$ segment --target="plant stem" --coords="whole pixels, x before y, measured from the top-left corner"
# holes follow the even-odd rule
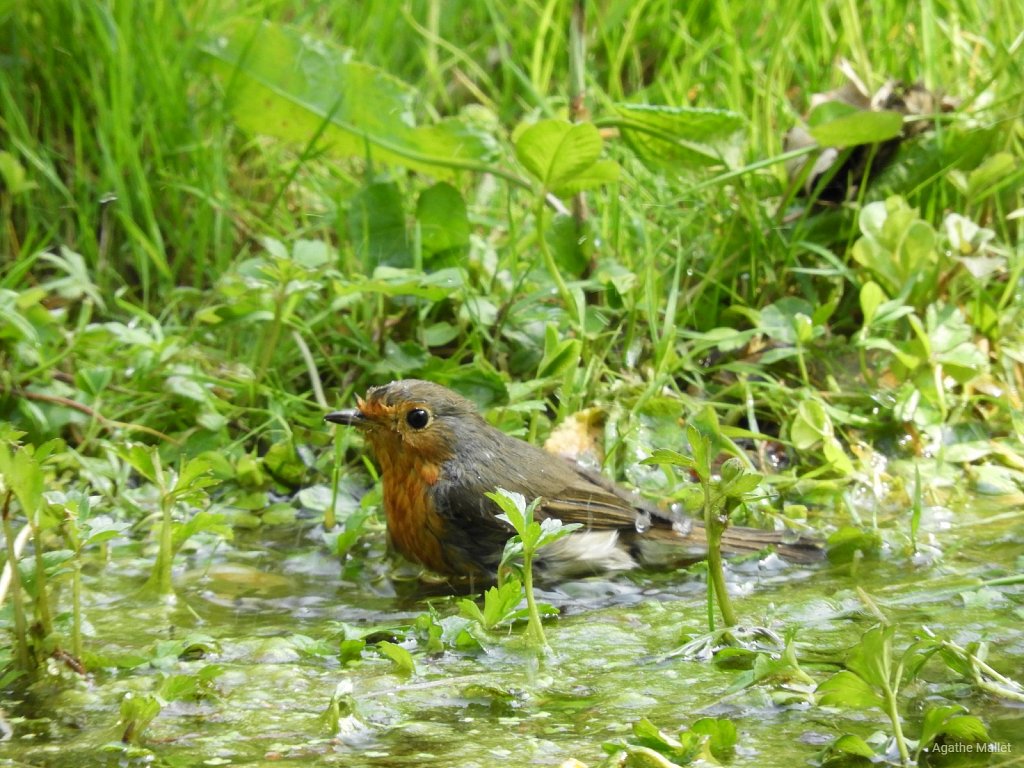
[[[36,575],[35,616],[44,638],[53,633],[53,623],[48,600],[49,594],[48,581],[46,574],[41,528],[37,524],[34,528],[34,540]]]
[[[729,597],[725,580],[723,559],[721,552],[721,536],[724,525],[717,519],[715,512],[716,505],[712,502],[710,483],[704,479],[702,483],[705,497],[704,508],[704,517],[708,551],[708,577],[713,586],[721,614],[726,627],[734,627],[738,622]],[[714,631],[713,621],[708,629]],[[709,608],[709,620],[712,613]]]
[[[162,519],[158,559],[156,567],[156,583],[158,594],[163,595],[168,595],[172,593],[172,555],[171,551],[173,542],[172,533],[172,517],[171,510],[174,502],[166,495],[162,502]]]
[[[589,116],[585,101],[586,97],[586,5],[585,0],[574,0],[572,10],[570,25],[569,65],[570,75],[569,91],[570,95],[569,111],[571,122],[578,123],[586,120]],[[585,193],[581,190],[573,197],[572,204],[573,216],[577,241],[577,248],[581,248],[588,211]]]
[[[532,567],[533,553],[524,551],[523,556],[523,583],[528,609],[528,634],[531,645],[537,648],[544,648],[548,645],[535,599],[533,587]]]
[[[259,386],[263,381],[277,348],[283,321],[284,307],[287,297],[284,286],[282,286],[275,297],[274,312],[270,327],[264,337],[260,357],[254,382],[254,386]],[[253,400],[255,395],[255,390],[253,390]]]
[[[893,726],[893,733],[900,755],[902,764],[906,765],[910,763],[910,757],[908,748],[902,731],[902,727],[898,709],[896,692],[891,686],[889,680],[883,681],[883,689],[886,705],[886,712]],[[899,679],[900,672],[898,669],[897,674],[897,679]]]
[[[7,548],[7,556],[10,573],[11,595],[15,634],[15,651],[18,668],[31,675],[34,671],[28,643],[27,624],[25,614],[22,587],[17,564],[18,560],[15,544],[15,538],[10,520],[9,507],[12,491],[8,490],[4,500],[2,516],[2,525]]]
[[[174,499],[165,481],[159,457],[154,449],[154,465],[156,484],[160,491],[161,505],[161,525],[158,555],[150,581],[154,584],[158,594],[163,596],[172,595],[172,567],[173,555],[172,550],[173,544],[172,513]]]
[[[559,293],[566,306],[566,311],[571,313],[574,318],[579,316],[579,311],[577,307],[575,298],[562,277],[557,264],[546,240],[546,228],[544,221],[546,212],[545,199],[542,195],[538,202],[535,215],[538,246],[540,250],[546,267],[557,287]]]

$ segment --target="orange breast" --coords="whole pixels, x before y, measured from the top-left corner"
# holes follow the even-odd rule
[[[461,572],[452,556],[445,546],[445,521],[434,508],[430,494],[431,487],[437,482],[440,472],[438,464],[421,460],[405,461],[394,463],[381,460],[382,468],[383,498],[388,530],[394,547],[405,557],[441,574],[457,574]]]

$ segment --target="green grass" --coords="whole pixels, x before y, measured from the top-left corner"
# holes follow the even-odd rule
[[[605,138],[601,159],[619,163],[619,180],[590,188],[581,230],[555,212],[516,152],[526,126],[569,114],[569,2],[377,0],[361,3],[158,3],[40,0],[0,6],[0,251],[0,440],[15,453],[60,437],[68,445],[39,460],[40,481],[71,510],[83,495],[143,536],[168,537],[153,521],[152,499],[133,499],[142,442],[157,446],[169,494],[181,466],[205,467],[217,483],[195,503],[228,509],[233,531],[295,516],[301,488],[365,477],[360,451],[345,438],[334,452],[321,415],[373,384],[408,375],[433,379],[467,392],[507,431],[541,442],[556,423],[589,406],[603,409],[607,473],[664,489],[665,480],[635,469],[653,447],[681,448],[681,421],[700,422],[709,403],[723,429],[748,429],[778,438],[788,462],[766,473],[770,502],[744,511],[748,518],[809,515],[823,534],[850,524],[876,534],[879,521],[857,519],[845,492],[874,475],[873,450],[899,464],[938,459],[934,475],[983,489],[1018,494],[1024,445],[1024,299],[1024,194],[1024,8],[1017,0],[856,3],[681,3],[662,0],[587,3],[586,105]],[[292,112],[299,139],[283,141],[273,108],[243,110],[247,83],[210,53],[244,23],[262,20],[351,51],[351,57],[408,85],[418,125],[471,114],[496,149],[477,169],[417,171],[365,159],[394,135],[367,137],[367,151],[332,151],[333,115]],[[827,210],[796,196],[785,172],[783,137],[818,95],[843,85],[839,59],[847,59],[872,91],[891,77],[950,95],[958,102],[850,203]],[[736,165],[647,167],[623,138],[618,102],[721,110],[742,116]],[[984,254],[996,271],[972,276],[981,261],[958,262],[944,228],[950,213],[992,230]],[[433,248],[438,237],[453,237],[456,205],[424,212],[437,174],[451,184],[464,209],[468,241],[448,251]],[[908,219],[885,236],[863,241],[861,212],[894,194],[919,213],[919,222],[892,202],[889,217]],[[903,257],[920,244],[934,243],[936,266],[909,270],[929,276],[903,292]],[[320,49],[311,44],[277,68],[296,77]],[[885,529],[896,550],[906,553],[909,511]],[[367,516],[356,516],[337,552],[352,552]],[[28,506],[10,495],[13,517],[24,526]],[[43,521],[57,552],[60,515]],[[914,474],[894,470],[894,496]]]
[[[193,412],[160,409],[169,364],[208,390],[190,400],[244,427],[234,437],[316,420],[302,403],[319,376],[333,400],[383,378],[419,373],[459,381],[463,365],[482,358],[491,377],[528,382],[541,356],[542,323],[583,340],[584,358],[561,386],[541,385],[540,392],[560,394],[559,415],[599,400],[624,370],[627,389],[650,393],[669,382],[715,388],[684,334],[745,323],[736,310],[760,309],[787,295],[839,305],[828,321],[828,339],[838,342],[860,330],[857,291],[863,280],[846,252],[857,236],[854,205],[843,212],[819,212],[787,196],[781,137],[817,93],[843,83],[835,62],[845,56],[872,89],[889,76],[951,93],[964,105],[868,192],[868,199],[899,191],[934,228],[953,210],[994,229],[1014,281],[1020,275],[1019,220],[1006,218],[1021,203],[1020,73],[1017,4],[927,3],[913,10],[895,2],[865,11],[852,2],[761,6],[754,17],[724,2],[678,8],[674,2],[609,3],[589,9],[588,104],[599,124],[616,100],[732,110],[747,120],[739,172],[651,171],[611,137],[606,154],[622,163],[621,181],[590,193],[588,234],[597,271],[567,275],[592,296],[585,318],[547,294],[551,280],[538,270],[536,203],[514,187],[467,171],[456,175],[475,239],[460,289],[441,302],[392,301],[376,291],[338,297],[336,281],[373,269],[355,238],[352,209],[373,180],[391,179],[400,217],[408,220],[429,177],[407,175],[334,156],[323,143],[290,144],[242,131],[225,101],[236,84],[215,74],[203,47],[244,17],[288,23],[351,48],[356,58],[394,74],[415,88],[420,121],[482,103],[492,113],[500,142],[522,121],[566,112],[568,4],[554,2],[519,5],[514,12],[498,3],[371,3],[343,11],[276,3],[230,9],[196,2],[184,9],[128,3],[44,2],[5,11],[5,76],[0,84],[5,144],[34,187],[4,200],[0,248],[11,265],[2,284],[15,292],[62,277],[37,256],[60,245],[82,255],[85,272],[77,288],[64,288],[66,314],[78,323],[68,349],[13,362],[10,386],[46,388],[54,358],[79,367],[113,361],[130,366],[132,350],[92,343],[102,333],[88,322],[133,319],[163,332],[134,378],[104,402],[109,418],[146,424],[165,433],[185,429]],[[271,277],[254,280],[244,260],[261,256],[267,235],[287,244],[306,238],[328,243],[338,254],[322,269],[301,275],[312,283],[283,296]],[[972,170],[1003,152],[1007,171],[989,184],[972,186]],[[819,387],[833,370],[827,339],[818,339],[811,373]],[[427,350],[425,326],[451,325],[453,338]],[[56,433],[67,419],[35,414],[39,435]],[[1006,316],[1019,312],[1008,284],[993,304]],[[622,294],[609,288],[612,273],[636,276]],[[494,168],[515,169],[507,144]],[[59,44],[38,45],[54,29],[66,30]],[[230,402],[243,393],[241,414]]]

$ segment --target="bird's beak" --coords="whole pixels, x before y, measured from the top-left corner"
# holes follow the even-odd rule
[[[328,413],[324,418],[326,421],[347,426],[354,426],[364,428],[368,426],[370,422],[360,410],[356,409],[347,409]]]

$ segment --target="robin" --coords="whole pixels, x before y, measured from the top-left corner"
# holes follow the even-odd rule
[[[522,494],[529,501],[541,496],[536,518],[554,517],[565,523],[582,523],[584,527],[541,550],[537,562],[540,575],[554,579],[673,563],[695,562],[706,557],[706,540],[702,523],[673,516],[584,468],[504,433],[487,423],[469,400],[440,385],[422,380],[402,380],[369,389],[365,398],[357,398],[358,409],[329,412],[325,420],[362,430],[380,467],[387,527],[394,546],[403,556],[443,575],[492,579],[513,528],[496,517],[500,509],[484,494],[500,488]],[[779,533],[731,527],[721,541],[726,554],[756,553],[771,547],[792,561],[807,562],[820,557],[820,548],[809,542],[782,543]]]

